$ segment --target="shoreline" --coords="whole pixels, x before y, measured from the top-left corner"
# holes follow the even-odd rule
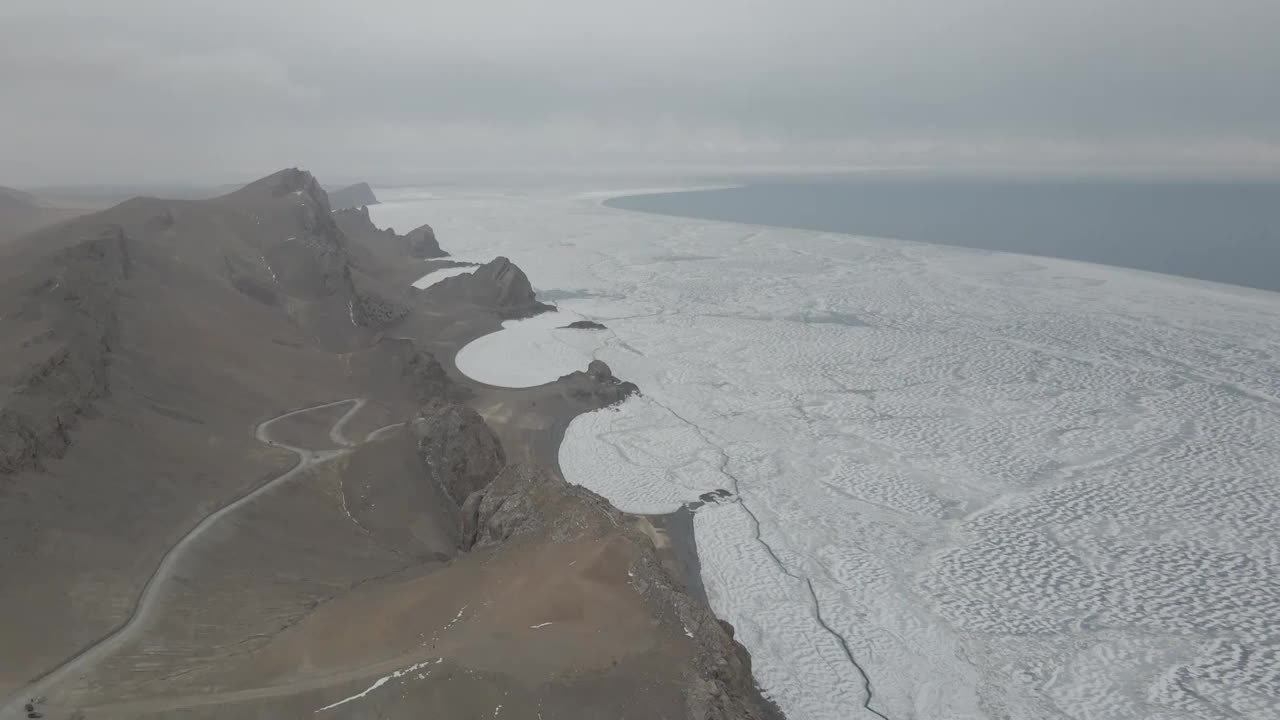
[[[410,287],[416,269],[386,231],[346,230],[322,221],[328,204],[311,175],[291,168],[220,199],[182,205],[229,221],[249,272],[227,283],[217,260],[181,266],[208,295],[199,306],[228,306],[226,336],[265,361],[239,384],[193,372],[173,377],[163,372],[169,346],[147,355],[148,328],[168,329],[175,297],[163,264],[175,240],[198,243],[204,236],[172,215],[165,200],[138,201],[84,220],[86,224],[122,219],[112,239],[140,263],[134,272],[73,254],[82,275],[62,276],[72,293],[101,275],[130,277],[120,295],[150,302],[109,304],[141,342],[122,349],[162,365],[119,363],[112,375],[138,394],[119,393],[112,409],[127,422],[78,428],[73,451],[56,457],[73,478],[87,460],[94,468],[154,436],[135,431],[132,413],[155,412],[159,428],[202,449],[209,436],[234,438],[226,450],[181,456],[197,472],[216,467],[235,480],[271,473],[211,504],[207,483],[183,483],[193,523],[153,542],[156,564],[138,561],[140,593],[121,625],[76,618],[90,642],[62,650],[57,639],[16,646],[19,668],[49,655],[51,671],[5,690],[2,715],[19,714],[7,701],[28,701],[49,716],[86,710],[95,717],[297,717],[364,697],[413,668],[425,671],[372,701],[381,717],[415,717],[431,705],[467,717],[518,701],[560,717],[630,716],[632,709],[693,720],[778,717],[758,689],[746,650],[714,615],[700,590],[691,523],[621,513],[601,496],[564,480],[558,453],[574,418],[620,401],[635,390],[597,362],[535,388],[505,388],[477,382],[458,370],[457,352],[513,318],[544,311],[522,271],[500,256],[478,277],[420,291]],[[337,289],[295,316],[274,312],[280,300],[337,277]],[[215,385],[220,391],[157,408],[146,392],[153,377],[194,393]],[[139,474],[166,477],[165,457],[142,453],[150,464]],[[312,244],[293,243],[309,229]],[[81,569],[68,559],[66,578]],[[332,261],[316,269],[313,255]]]
[[[561,379],[535,386],[516,388],[494,385],[475,380],[461,371],[456,362],[457,353],[472,342],[491,333],[503,330],[501,319],[493,327],[488,323],[477,326],[479,331],[468,339],[466,333],[456,341],[456,349],[436,356],[452,381],[467,390],[469,395],[466,404],[482,413],[495,402],[537,402],[539,398],[551,399],[558,394]],[[691,596],[710,610],[709,600],[701,576],[701,562],[698,555],[693,523],[693,512],[687,505],[673,512],[661,514],[621,513],[627,517],[643,519],[665,534],[671,543],[669,556],[680,579]],[[530,450],[532,457],[554,472],[557,477],[567,483],[558,456],[569,425],[583,413],[604,411],[609,408],[587,409],[562,406],[553,414],[551,426],[532,438]]]
[[[509,218],[492,218],[487,195],[476,194],[436,209],[451,216],[458,242],[524,259],[556,296],[582,297],[565,305],[608,322],[611,314],[635,321],[616,330],[645,339],[638,358],[608,348],[598,353],[649,394],[668,399],[676,391],[695,421],[705,408],[748,414],[746,420],[715,423],[721,446],[765,438],[765,453],[789,463],[777,482],[759,483],[765,540],[787,548],[814,535],[831,545],[845,543],[857,557],[826,558],[827,577],[804,553],[795,554],[795,572],[814,575],[824,621],[845,635],[857,661],[867,661],[875,682],[874,709],[931,708],[926,714],[979,707],[985,696],[1020,705],[1029,695],[979,685],[990,659],[975,652],[965,625],[951,631],[935,610],[896,593],[892,582],[919,556],[910,539],[958,514],[1000,501],[1005,487],[951,484],[912,455],[914,436],[891,432],[900,425],[933,429],[982,421],[992,434],[975,446],[943,436],[937,451],[963,470],[946,474],[965,480],[967,467],[988,467],[987,441],[999,447],[996,470],[1021,473],[1009,458],[1057,457],[1054,452],[1096,452],[1131,447],[1130,423],[1178,419],[1183,408],[1125,406],[1106,393],[1117,371],[1181,378],[1212,363],[1157,343],[1186,338],[1202,351],[1229,352],[1231,342],[1275,314],[1273,294],[1099,265],[903,242],[872,242],[802,230],[759,232],[756,226],[601,209],[595,201],[539,198],[511,202]],[[649,465],[660,473],[694,460],[697,437],[653,437],[669,423],[660,415],[631,417],[626,407],[622,416],[585,417],[565,444],[564,469],[585,484],[640,512],[672,510],[693,497],[647,486]],[[804,663],[818,628],[797,632],[775,622],[742,637],[760,656],[759,674],[797,716],[809,708],[852,708],[856,675],[840,684],[844,663]],[[739,590],[776,576],[764,553],[737,540],[750,523],[727,513],[698,518],[703,571],[726,618],[747,628],[777,601]],[[943,545],[955,559],[1000,557],[996,577],[1011,578],[1005,585],[987,586],[950,560],[921,559],[921,583],[957,601],[956,616],[986,594],[1005,595],[1026,561],[961,537]],[[491,364],[458,359],[479,377],[505,382],[505,354],[530,381],[560,368],[534,353],[545,340],[485,343]],[[1026,434],[1021,426],[1000,424],[1010,409],[1002,392],[1005,370],[986,365],[994,354],[1022,370],[1018,411],[1069,434],[1069,444]],[[840,445],[840,427],[869,428],[912,474],[868,478],[869,452]],[[1069,371],[1096,427],[1117,430],[1077,432],[1075,409],[1053,404],[1053,384]],[[1266,400],[1265,375],[1267,356],[1249,357],[1230,384]],[[714,364],[717,355],[735,349],[745,336],[763,344],[761,353],[747,355],[733,378]],[[868,419],[862,395],[825,399],[849,388],[881,394],[877,410],[941,406]],[[739,289],[732,271],[757,260],[779,264],[761,271],[761,293]],[[818,393],[820,427],[810,432],[785,408]],[[993,647],[1019,658],[1032,652],[992,620]],[[775,422],[766,429],[788,428],[800,442],[777,449],[753,422]],[[841,521],[845,516],[883,520],[884,543]],[[1029,501],[997,515],[1002,527],[1019,527],[1032,513]],[[826,358],[819,372],[778,365],[797,353]],[[771,334],[805,341],[774,355],[767,343]],[[950,692],[912,696],[911,687],[931,683]],[[793,384],[780,391],[755,389],[774,376]],[[779,577],[777,598],[805,597]],[[966,415],[953,412],[948,392],[963,394]],[[1184,387],[1197,391],[1219,378],[1191,377]],[[885,572],[864,582],[853,572],[869,565]],[[1251,401],[1234,396],[1222,402],[1234,410]],[[800,526],[805,515],[825,522],[822,528]],[[695,487],[718,479],[700,469]],[[813,501],[792,507],[783,504],[790,495]],[[525,227],[561,228],[523,237]],[[787,618],[805,622],[799,602]],[[1111,471],[1097,474],[1091,482],[1111,483]],[[1241,452],[1265,461],[1264,447]],[[610,446],[624,448],[633,461],[618,458]],[[691,256],[707,257],[707,263],[679,263]],[[1032,318],[1054,317],[1048,329]],[[806,311],[815,294],[820,312]],[[956,365],[967,372],[938,375]],[[681,313],[711,315],[686,321]]]
[[[880,234],[772,223],[753,222],[722,217],[630,207],[615,202],[638,198],[739,190],[751,186],[745,185],[662,189],[658,192],[618,194],[597,198],[596,206],[616,212],[637,213],[642,215],[741,227],[756,230],[783,230],[808,233],[818,236],[840,236],[862,240],[925,247],[972,255],[996,255],[1016,257],[1032,262],[1063,263],[1082,269],[1135,275],[1147,280],[1177,284],[1195,290],[1225,293],[1245,298],[1274,299],[1280,290],[1219,280],[1177,274],[1127,265],[1109,264],[1099,261],[1002,249],[991,249],[903,238]]]
[[[450,339],[433,343],[427,349],[435,355],[451,381],[466,392],[464,403],[481,414],[498,436],[508,456],[508,465],[528,458],[550,470],[566,487],[579,488],[565,478],[559,455],[568,428],[575,419],[586,413],[607,411],[610,406],[591,407],[572,400],[563,393],[566,375],[544,384],[527,387],[510,387],[488,384],[470,377],[457,366],[457,354],[475,340],[503,329],[503,320],[492,316],[464,320],[466,329]],[[712,608],[703,582],[694,525],[694,507],[701,503],[689,503],[670,513],[658,514],[627,513],[617,509],[605,498],[601,498],[615,513],[644,525],[661,564],[679,586],[677,590],[723,624],[727,624]],[[510,427],[513,420],[528,418],[540,419],[549,414],[549,423],[530,434]],[[749,680],[774,720],[785,720],[784,712],[764,696],[753,672]],[[497,406],[513,414],[495,426],[494,417]],[[739,650],[749,657],[749,652],[738,643]]]

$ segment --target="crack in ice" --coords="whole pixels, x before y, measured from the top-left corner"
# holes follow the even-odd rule
[[[822,615],[821,606],[811,579],[807,576],[792,571],[780,557],[772,546],[763,536],[760,520],[745,502],[740,492],[741,480],[728,470],[729,456],[723,447],[707,437],[708,430],[689,420],[662,402],[649,398],[656,404],[694,430],[703,441],[720,453],[721,463],[718,471],[733,482],[733,499],[752,520],[754,529],[754,540],[761,545],[780,571],[787,576],[804,584],[812,604],[812,614],[817,624],[835,639],[845,657],[859,676],[864,690],[865,699],[862,706],[866,711],[885,720],[889,720],[887,716],[871,707],[873,692],[870,678],[864,667],[856,660],[847,640],[842,634],[829,625]]]

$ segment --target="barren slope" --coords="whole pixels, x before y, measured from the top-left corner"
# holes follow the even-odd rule
[[[690,599],[664,534],[644,519],[623,517],[596,496],[563,484],[555,450],[569,419],[635,391],[599,366],[535,389],[505,390],[465,381],[451,367],[456,349],[509,318],[542,310],[522,272],[502,258],[426,293],[408,289],[394,272],[394,248],[348,238],[333,220],[326,197],[310,174],[291,169],[207,202],[138,199],[26,238],[4,249],[0,268],[0,575],[0,613],[21,621],[0,626],[0,693],[18,717],[26,695],[48,695],[39,708],[50,717],[305,717],[478,717],[766,717],[771,711],[755,693],[746,656],[702,603]]]
[[[43,227],[84,214],[84,210],[60,207],[47,207],[35,197],[27,193],[0,186],[0,244]]]
[[[0,589],[0,613],[24,622],[3,624],[0,646],[9,657],[0,666],[0,690],[12,687],[119,622],[164,548],[212,508],[249,489],[293,460],[257,442],[250,431],[255,422],[288,409],[360,394],[358,371],[378,357],[394,354],[389,344],[370,345],[376,306],[349,285],[323,196],[307,174],[288,170],[227,198],[205,202],[139,199],[23,239],[3,249],[0,271],[0,464],[0,575],[22,579]],[[367,388],[380,401],[406,415],[417,400],[386,384]]]

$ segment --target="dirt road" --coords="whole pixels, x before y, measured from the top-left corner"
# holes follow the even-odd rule
[[[346,423],[366,405],[366,399],[353,398],[323,404],[285,413],[261,423],[256,427],[256,437],[262,442],[294,453],[299,460],[292,468],[209,514],[187,532],[168,550],[143,588],[132,612],[125,622],[108,634],[14,692],[0,707],[0,720],[26,718],[24,705],[29,699],[45,695],[49,689],[67,680],[83,674],[137,635],[151,619],[164,586],[168,583],[188,552],[211,527],[268,492],[313,467],[343,455],[358,444],[343,433]],[[317,451],[290,445],[271,438],[271,427],[278,422],[303,414],[332,408],[345,404],[352,405],[332,426],[328,437],[345,449]],[[388,428],[382,428],[371,433],[371,438]]]

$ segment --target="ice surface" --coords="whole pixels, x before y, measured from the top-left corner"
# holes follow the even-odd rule
[[[1280,295],[1080,263],[846,236],[659,217],[605,208],[579,189],[561,192],[452,190],[398,211],[415,225],[430,220],[451,252],[509,256],[568,313],[598,319],[609,331],[568,335],[549,320],[514,324],[465,348],[459,362],[471,376],[513,386],[542,383],[598,357],[644,392],[619,407],[575,419],[560,450],[564,474],[632,512],[663,512],[721,490],[696,510],[695,528],[705,585],[717,614],[734,624],[764,688],[793,720],[865,718],[1278,718],[1280,707]]]
[[[530,387],[551,382],[566,374],[586,368],[600,342],[599,333],[564,328],[568,324],[583,318],[575,313],[561,311],[544,313],[527,319],[503,322],[503,329],[480,338],[467,345],[456,355],[456,363],[459,370],[471,378],[488,384],[511,387]],[[511,352],[519,353],[520,362],[512,362]]]
[[[462,266],[460,267],[449,267],[436,270],[424,275],[413,283],[413,287],[420,289],[425,289],[437,283],[446,278],[475,272],[476,267],[472,266]]]

